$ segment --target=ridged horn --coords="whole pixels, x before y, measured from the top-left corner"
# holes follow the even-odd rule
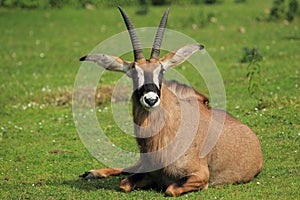
[[[130,36],[130,39],[132,44],[134,56],[135,61],[137,61],[145,58],[143,53],[142,46],[134,28],[134,27],[130,19],[125,12],[119,5],[118,8],[120,11],[127,28],[128,32]]]
[[[160,24],[157,31],[153,45],[151,53],[150,59],[154,59],[158,60],[160,55],[160,50],[164,33],[166,25],[167,25],[167,21],[169,12],[169,7],[165,12],[160,22]]]

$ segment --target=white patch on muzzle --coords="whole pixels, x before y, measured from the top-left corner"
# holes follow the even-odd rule
[[[153,108],[157,107],[160,103],[160,99],[158,95],[156,93],[152,92],[149,92],[147,93],[140,98],[140,101],[143,106],[147,108]]]

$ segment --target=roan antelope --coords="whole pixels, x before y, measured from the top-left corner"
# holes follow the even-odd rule
[[[162,40],[167,21],[169,9],[167,9],[163,16],[156,34],[150,58],[149,60],[145,59],[141,44],[131,21],[122,8],[119,7],[129,33],[134,53],[134,63],[113,56],[102,54],[90,54],[81,58],[80,61],[92,61],[108,70],[126,73],[133,81],[133,90],[132,99],[133,109],[134,131],[141,155],[139,161],[133,166],[121,169],[109,168],[88,171],[79,176],[85,179],[101,178],[129,172],[133,173],[129,177],[121,181],[120,188],[126,192],[129,192],[136,188],[154,187],[165,190],[165,194],[169,196],[177,196],[187,192],[205,189],[211,184],[223,184],[244,183],[249,181],[259,174],[263,166],[263,161],[260,143],[255,134],[244,124],[225,112],[209,107],[207,98],[190,87],[174,81],[167,81],[163,79],[165,71],[182,63],[195,52],[205,47],[199,44],[188,45],[166,54],[163,58],[159,57]],[[210,126],[214,123],[222,123],[221,129],[213,130],[220,133],[217,142],[210,152],[204,157],[199,157],[201,147],[209,131]],[[220,122],[211,116],[224,116],[224,121]]]

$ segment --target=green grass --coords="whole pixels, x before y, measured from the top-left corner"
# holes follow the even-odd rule
[[[119,182],[124,176],[86,182],[78,178],[79,174],[89,169],[105,167],[91,156],[82,143],[77,133],[73,119],[70,97],[77,72],[80,66],[78,59],[90,51],[100,42],[126,29],[116,8],[106,8],[97,10],[13,10],[0,9],[0,27],[1,31],[0,42],[0,92],[0,199],[150,199],[163,198],[163,192],[138,190],[131,193],[123,193],[118,190]],[[271,7],[272,1],[256,1],[237,4],[230,2],[211,6],[171,7],[168,27],[186,34],[205,45],[207,50],[217,64],[223,78],[226,89],[228,111],[253,129],[257,134],[262,144],[265,165],[261,174],[250,183],[238,185],[213,186],[206,190],[184,195],[178,199],[294,199],[300,196],[300,158],[299,151],[300,125],[299,107],[300,91],[299,87],[300,59],[299,48],[300,44],[299,17],[287,26],[280,22],[257,21],[256,17],[265,15],[264,10]],[[238,63],[243,54],[243,47],[258,47],[264,58],[261,71],[262,78],[261,93],[266,99],[266,109],[256,110],[257,102],[248,92],[247,65]],[[123,134],[114,123],[110,113],[111,108],[108,102],[103,102],[95,110],[107,108],[106,112],[97,113],[102,125],[106,128],[108,137],[117,145],[127,149],[135,149],[133,139]],[[137,27],[157,26],[165,7],[151,7],[148,16],[135,16],[136,7],[125,8]],[[190,78],[197,90],[209,96],[205,85],[194,78],[191,70],[178,67],[180,72]],[[211,14],[218,20],[215,22],[200,23],[198,17],[202,11],[205,15]],[[106,72],[102,84],[113,85],[119,76]],[[246,29],[244,33],[238,32],[242,28]]]

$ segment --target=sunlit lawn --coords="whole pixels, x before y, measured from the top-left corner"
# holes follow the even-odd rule
[[[89,169],[104,167],[101,163],[91,156],[84,146],[77,133],[73,119],[71,101],[76,74],[81,64],[78,59],[90,51],[100,42],[113,35],[126,30],[117,8],[103,8],[95,10],[12,10],[0,9],[0,54],[1,58],[0,69],[0,137],[0,199],[154,199],[163,197],[163,192],[138,190],[128,194],[118,191],[119,182],[124,176],[86,182],[79,179],[78,175]],[[297,199],[300,195],[300,173],[299,144],[300,132],[299,99],[300,95],[299,84],[300,63],[299,48],[300,44],[299,19],[287,25],[281,21],[275,22],[259,21],[255,18],[267,16],[266,9],[270,8],[272,1],[250,1],[238,4],[230,2],[213,6],[171,7],[168,28],[179,31],[204,44],[207,50],[216,63],[221,74],[226,88],[227,111],[248,125],[257,133],[262,145],[265,165],[262,173],[250,183],[241,185],[213,186],[207,190],[186,194],[178,198],[205,199]],[[238,62],[243,55],[243,47],[259,49],[264,58],[260,63],[262,80],[258,94],[265,97],[265,109],[257,109],[257,101],[248,93],[247,65]],[[126,149],[135,148],[133,138],[123,134],[114,123],[109,101],[103,100],[95,109],[102,125],[105,129],[108,137],[118,145]],[[150,12],[144,16],[135,15],[135,7],[125,7],[137,27],[157,26],[165,7],[150,7]],[[189,67],[179,67],[178,71],[188,78],[195,88],[209,97],[209,94],[203,82],[198,83]],[[114,84],[119,76],[107,72],[101,82],[101,87]],[[213,20],[205,20],[207,16],[214,16]]]

